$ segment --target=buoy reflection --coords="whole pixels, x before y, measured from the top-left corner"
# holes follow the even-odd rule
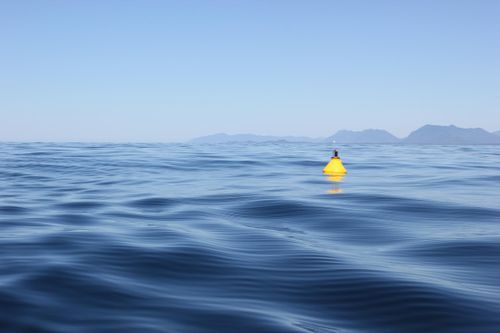
[[[332,182],[333,183],[332,188],[327,191],[327,193],[333,194],[337,194],[342,193],[342,189],[341,189],[340,185],[343,180],[345,176],[344,174],[328,174],[327,177],[328,181]]]
[[[342,182],[345,176],[346,175],[338,174],[329,174],[327,178],[330,181],[335,183],[339,183]]]

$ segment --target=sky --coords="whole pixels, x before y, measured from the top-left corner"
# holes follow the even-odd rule
[[[184,0],[105,0],[32,0],[0,1],[0,141],[51,141],[172,142],[220,132],[325,137],[341,129],[383,128],[400,137],[425,124],[454,125],[462,127],[481,127],[492,132],[500,128],[500,0],[409,0],[405,1],[349,0],[256,0],[206,1]]]

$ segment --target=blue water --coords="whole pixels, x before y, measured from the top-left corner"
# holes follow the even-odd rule
[[[0,143],[0,332],[148,332],[367,332],[500,332],[500,146],[444,146],[344,145],[339,148],[349,173],[342,181],[329,179],[320,172],[332,153],[328,145],[279,143],[207,145],[167,144],[84,144]]]

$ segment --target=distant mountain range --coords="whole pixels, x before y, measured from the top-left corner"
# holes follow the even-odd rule
[[[436,144],[434,143],[443,144],[500,144],[500,137],[481,128],[461,128],[451,125],[452,126],[447,126],[426,125],[412,132],[409,136],[402,140],[404,143],[421,144]]]
[[[263,142],[276,141],[299,142],[320,142],[324,140],[323,138],[317,139],[306,137],[282,136],[269,136],[250,134],[237,134],[231,135],[222,133],[215,134],[196,138],[190,141],[192,143],[216,143],[239,142]]]
[[[251,134],[237,134],[231,135],[222,133],[200,137],[189,141],[192,143],[218,143],[241,142],[264,142],[275,141],[298,142],[329,142],[342,143],[393,144],[397,143],[404,144],[500,144],[500,131],[491,133],[479,128],[460,128],[453,125],[448,126],[426,125],[410,133],[407,137],[402,139],[398,138],[387,131],[379,129],[370,129],[358,131],[341,130],[329,137],[325,138],[317,138],[286,136],[266,136]]]

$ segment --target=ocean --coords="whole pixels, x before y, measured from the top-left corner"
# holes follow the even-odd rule
[[[191,333],[202,332],[282,332],[311,333],[444,332],[461,333],[500,332],[500,146],[338,145],[278,142],[212,145],[159,144],[0,143],[0,333],[75,332]],[[321,174],[336,147],[349,173],[342,179]]]

